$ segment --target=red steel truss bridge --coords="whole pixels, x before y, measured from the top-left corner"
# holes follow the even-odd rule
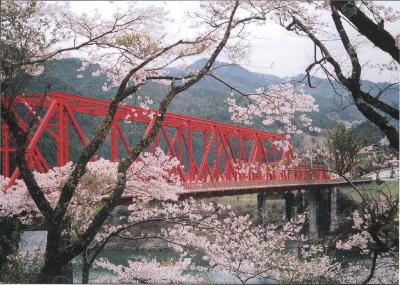
[[[290,140],[285,140],[285,136],[208,120],[171,113],[167,113],[160,131],[146,151],[153,152],[158,146],[168,154],[177,157],[182,165],[173,171],[179,175],[188,193],[199,191],[204,194],[209,190],[209,195],[232,195],[233,191],[240,193],[248,191],[255,193],[254,189],[273,187],[270,189],[301,187],[306,188],[307,185],[323,185],[329,182],[329,176],[324,166],[304,164],[296,166],[291,166],[293,155]],[[61,166],[73,159],[72,154],[87,144],[94,132],[96,125],[107,112],[110,101],[84,97],[58,92],[51,93],[17,96],[14,101],[12,110],[18,119],[18,124],[25,130],[29,130],[26,158],[30,167],[40,172],[44,172],[55,166]],[[134,140],[147,135],[155,121],[157,111],[144,109],[125,104],[120,104],[102,153],[97,153],[92,160],[100,156],[116,161],[131,151]],[[11,184],[19,177],[19,171],[15,164],[15,142],[7,125],[3,120],[1,150],[2,174],[11,178]]]

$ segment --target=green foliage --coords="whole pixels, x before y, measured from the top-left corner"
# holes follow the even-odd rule
[[[39,268],[36,266],[32,266],[32,264],[17,257],[18,256],[19,242],[20,242],[23,228],[21,223],[18,218],[12,217],[4,217],[0,219],[0,283],[32,283],[35,273]]]
[[[45,40],[45,34],[42,32],[47,28],[49,23],[44,19],[39,19],[40,26],[31,24],[37,20],[33,17],[38,13],[38,5],[37,1],[28,0],[21,3],[20,1],[4,1],[1,6],[2,12],[2,18],[1,25],[2,31],[1,38],[3,55],[7,56],[8,62],[5,66],[10,69],[11,63],[15,65],[14,68],[19,65],[20,61],[24,61],[33,54],[35,48],[39,48],[43,47]],[[28,37],[30,41],[25,41]]]
[[[18,244],[20,240],[22,231],[22,226],[20,222],[17,218],[9,217],[2,217],[0,220],[0,271],[2,271],[6,265],[9,256],[15,253],[18,249]]]
[[[383,132],[381,132],[377,126],[373,124],[369,121],[365,121],[361,123],[354,127],[355,132],[361,137],[366,138],[370,144],[378,144],[379,142],[384,136]]]
[[[359,136],[354,129],[349,129],[343,124],[339,124],[333,129],[329,131],[327,139],[325,145],[329,153],[329,158],[335,171],[336,171],[340,174],[344,174],[350,172],[357,163],[357,156],[360,150],[366,145],[367,141],[366,139]]]
[[[37,278],[39,275],[40,268],[43,262],[42,258],[43,254],[37,255],[33,261],[27,252],[25,254],[13,256],[7,263],[5,267],[1,272],[0,278],[0,282],[9,283],[37,283]]]

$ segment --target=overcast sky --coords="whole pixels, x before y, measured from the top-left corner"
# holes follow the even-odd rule
[[[313,45],[309,39],[305,38],[301,38],[277,25],[273,24],[267,26],[250,26],[251,34],[249,38],[251,45],[247,58],[243,59],[240,64],[251,71],[275,75],[283,77],[288,77],[303,73],[307,66],[312,62],[313,54]],[[188,32],[187,26],[189,21],[185,16],[185,11],[198,9],[199,1],[164,1],[154,2],[150,1],[140,3],[140,5],[162,5],[165,9],[169,11],[169,17],[173,19],[173,23],[168,24],[168,31],[175,37],[185,36]],[[126,5],[123,1],[70,1],[71,8],[78,13],[92,14],[96,8],[99,13],[105,17],[110,17],[114,9]],[[364,48],[360,49],[360,59],[364,64],[367,60],[371,63],[385,62],[391,59],[389,56],[368,45],[368,48]],[[363,70],[363,78],[374,81],[399,81],[399,75],[392,72],[380,72],[376,69],[372,70]],[[394,35],[398,34],[400,29],[398,24],[391,24],[385,23],[385,27]],[[384,1],[379,3],[392,7],[397,10],[400,10],[400,2],[392,1]],[[339,59],[346,60],[346,54],[338,54]],[[217,60],[224,61],[228,61],[223,56]],[[336,50],[341,50],[340,47]]]

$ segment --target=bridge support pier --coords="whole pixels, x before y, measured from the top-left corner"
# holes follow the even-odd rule
[[[296,214],[297,213],[303,213],[305,210],[306,205],[305,200],[305,194],[304,196],[305,190],[303,189],[301,190],[297,190],[297,192],[295,196],[295,206],[297,210]]]
[[[330,188],[330,229],[329,227],[330,232],[333,232],[337,230],[338,228],[337,209],[337,187],[333,186],[335,187]]]
[[[284,193],[285,205],[285,216],[286,220],[290,220],[296,215],[295,202],[295,196],[293,192],[291,191],[287,191],[289,192]]]
[[[311,239],[317,238],[321,235],[337,230],[338,226],[337,211],[337,187],[326,187],[328,188],[316,189],[304,189],[300,191],[290,191],[274,193],[263,192],[257,193],[257,221],[259,225],[264,225],[274,219],[274,215],[269,216],[267,209],[266,210],[267,199],[275,200],[276,199],[285,201],[284,218],[282,218],[288,221],[295,217],[299,213],[303,213],[306,209],[308,212],[308,232]],[[274,205],[271,210],[274,211]]]
[[[331,219],[330,214],[331,216],[331,187],[321,188],[317,193],[317,203],[318,215],[317,219],[319,234],[323,235],[327,234],[330,230]]]
[[[328,187],[330,188],[316,189],[312,189],[302,190],[303,194],[303,200],[307,206],[308,212],[308,230],[310,238],[318,238],[319,235],[323,234],[337,230],[338,226],[337,211],[337,187]]]
[[[266,213],[265,208],[266,200],[266,196],[267,196],[265,192],[261,192],[257,194],[257,220],[258,224],[263,225],[264,225],[266,221],[266,216],[265,218]]]
[[[305,195],[306,195],[308,212],[309,230],[309,236],[312,238],[316,238],[318,237],[318,233],[317,212],[317,207],[318,207],[317,203],[316,194],[317,194],[315,190],[306,190]]]

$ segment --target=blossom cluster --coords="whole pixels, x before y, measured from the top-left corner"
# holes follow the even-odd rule
[[[255,93],[246,96],[248,104],[241,106],[234,96],[234,93],[231,93],[231,97],[227,99],[228,109],[231,114],[231,120],[251,125],[255,117],[263,118],[263,125],[270,125],[276,122],[280,123],[288,133],[302,133],[302,130],[293,124],[294,120],[297,118],[301,127],[311,131],[319,132],[320,128],[312,126],[312,120],[308,114],[319,110],[314,98],[310,95],[306,94],[302,85],[296,88],[290,81],[286,81],[280,84],[269,85],[267,90],[261,87],[256,89]]]
[[[179,163],[176,159],[164,154],[159,148],[154,154],[144,153],[130,168],[127,175],[127,188],[125,192],[131,200],[128,209],[128,217],[119,223],[106,223],[93,241],[92,246],[105,242],[110,236],[119,235],[134,239],[157,238],[164,240],[174,250],[179,253],[180,257],[166,264],[156,260],[129,261],[126,266],[115,265],[104,259],[97,261],[94,265],[112,272],[111,276],[104,277],[100,282],[113,282],[196,283],[204,281],[201,277],[189,274],[187,270],[195,270],[201,273],[210,270],[229,273],[244,284],[256,278],[269,278],[285,282],[331,282],[339,280],[358,280],[360,274],[366,273],[365,265],[343,266],[333,257],[328,255],[325,248],[309,241],[304,233],[304,225],[307,220],[307,214],[299,215],[281,226],[256,227],[249,216],[236,215],[229,205],[189,199],[182,201],[177,201],[177,193],[182,190],[178,177],[170,173]],[[68,212],[72,219],[79,221],[72,224],[73,231],[78,233],[84,230],[90,218],[103,197],[107,195],[108,188],[116,182],[118,163],[102,159],[88,164],[86,173],[79,185]],[[34,203],[30,199],[22,181],[18,180],[14,188],[1,192],[1,215],[19,214],[24,218],[27,211],[34,209]],[[72,168],[72,162],[64,167],[52,169],[48,174],[35,173],[38,181],[52,205],[57,201],[59,190]],[[153,221],[162,222],[168,226],[162,227],[161,231],[152,234],[135,230],[136,225]],[[348,243],[363,249],[370,245],[368,238],[355,234],[342,244],[342,248],[349,248]],[[356,211],[353,215],[354,229],[364,230],[369,218]],[[194,266],[192,256],[193,249],[201,253],[210,267],[206,268]],[[389,209],[383,201],[378,204],[378,213],[385,214]],[[382,266],[380,278],[389,278],[389,271]],[[288,241],[295,244],[296,253],[288,251]],[[4,188],[9,180],[3,179],[0,185]]]
[[[377,200],[373,199],[366,202],[367,204],[366,208],[363,211],[355,210],[352,214],[353,229],[356,231],[345,239],[347,240],[339,240],[336,245],[337,248],[344,250],[359,249],[362,254],[368,255],[372,255],[372,249],[377,249],[381,243],[385,244],[387,252],[397,252],[396,244],[393,244],[393,235],[398,235],[398,214],[394,214],[394,220],[392,220],[393,212],[394,208],[397,212],[398,203],[394,202],[393,204],[387,195],[381,195]],[[373,239],[372,233],[375,237]]]
[[[255,226],[249,216],[239,216],[232,212],[230,206],[217,203],[210,203],[189,199],[178,203],[164,202],[156,207],[143,207],[138,211],[147,213],[140,216],[138,212],[131,212],[130,223],[160,218],[164,221],[168,221],[170,226],[162,228],[157,237],[168,242],[171,248],[179,253],[179,259],[171,265],[166,266],[154,260],[146,261],[129,261],[127,266],[115,265],[104,259],[96,262],[96,266],[112,271],[112,276],[105,278],[106,282],[173,282],[196,283],[205,281],[185,274],[185,270],[196,270],[201,273],[211,269],[216,272],[231,274],[244,284],[255,278],[271,278],[282,281],[313,282],[324,280],[334,280],[341,268],[332,257],[325,255],[322,247],[308,243],[307,238],[303,233],[306,215],[300,215],[291,221],[284,224],[282,228],[275,226],[270,226],[266,228]],[[194,267],[191,261],[190,252],[194,251],[202,253],[209,267]],[[287,240],[297,243],[299,254],[293,254],[287,251]],[[125,231],[124,236],[135,238],[136,231]],[[146,238],[146,234],[139,234],[138,238]]]
[[[160,149],[156,149],[154,154],[145,152],[128,169],[125,196],[145,202],[155,199],[160,200],[177,200],[177,194],[181,189],[180,182],[171,171],[179,164],[178,160],[163,153]],[[81,178],[69,207],[67,215],[71,218],[73,232],[81,232],[85,230],[91,218],[97,211],[101,201],[107,198],[116,183],[118,163],[103,159],[88,163],[85,175]],[[42,217],[29,193],[25,183],[18,179],[9,189],[5,189],[9,182],[9,178],[1,176],[0,207],[0,216],[18,216],[23,223],[30,224],[33,219]],[[34,172],[35,178],[53,209],[59,198],[63,186],[73,169],[73,163],[69,162],[64,166],[54,168],[45,173]]]
[[[113,274],[102,278],[102,279],[95,283],[157,283],[155,284],[164,283],[198,283],[198,280],[193,276],[187,273],[191,266],[191,258],[181,258],[176,260],[170,265],[162,265],[158,260],[142,261],[138,261],[128,260],[128,266],[119,265],[115,265],[104,259],[95,262],[96,267],[105,269],[111,272]],[[193,265],[192,268],[196,268]]]

